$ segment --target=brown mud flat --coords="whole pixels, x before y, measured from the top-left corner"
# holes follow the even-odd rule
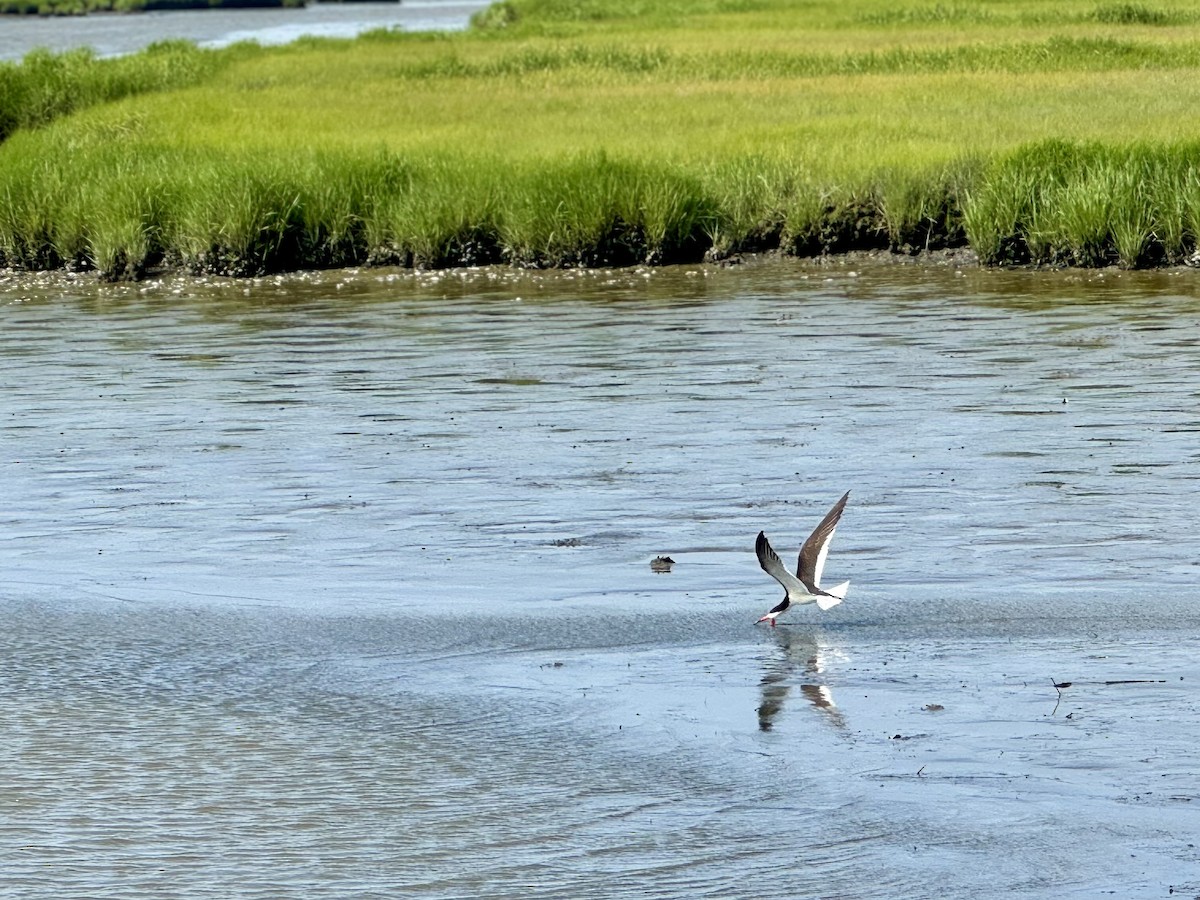
[[[1080,266],[1063,263],[1031,262],[1007,262],[996,266],[982,263],[977,252],[968,247],[955,247],[909,252],[887,249],[850,250],[842,252],[802,256],[776,250],[759,253],[732,254],[728,257],[713,261],[714,266],[728,267],[772,260],[789,259],[801,264],[834,269],[887,267],[985,269],[1001,271],[1037,271],[1050,272],[1073,271],[1099,272],[1115,270],[1130,271],[1114,262],[1104,266]],[[1183,263],[1167,264],[1140,269],[1151,272],[1192,272],[1200,267],[1200,253]]]
[[[645,268],[658,269],[678,265],[727,269],[792,263],[799,267],[835,270],[904,268],[936,271],[948,269],[1045,272],[1083,272],[1130,271],[1115,263],[1104,266],[1079,266],[1062,263],[1031,262],[990,265],[981,262],[977,253],[967,246],[907,252],[889,249],[869,249],[807,255],[799,255],[779,249],[737,253],[696,261],[594,263],[574,262],[558,264],[522,264],[490,259],[482,259],[451,264],[430,265],[412,259],[398,260],[376,259],[362,265],[345,259],[340,265],[301,265],[285,268],[202,266],[161,263],[133,271],[105,273],[86,266],[70,265],[35,270],[11,266],[0,266],[0,276],[12,279],[35,278],[58,274],[74,278],[92,276],[100,283],[129,283],[187,277],[247,279],[343,270],[378,271],[398,269],[416,272],[456,271],[496,269],[528,274],[574,271],[616,271]],[[1139,271],[1163,273],[1193,273],[1200,265],[1200,255],[1184,263],[1151,267]]]
[[[758,253],[736,254],[714,261],[717,266],[737,266],[761,260],[786,258],[810,265],[837,267],[860,266],[919,266],[976,268],[981,266],[978,254],[966,247],[958,247],[908,252],[886,249],[852,250],[842,252],[803,256],[777,251]]]

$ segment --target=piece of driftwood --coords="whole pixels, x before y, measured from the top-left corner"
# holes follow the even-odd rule
[[[1052,681],[1052,685],[1056,689],[1058,696],[1055,706],[1052,712],[1052,716],[1056,715],[1057,711],[1062,699],[1064,689],[1079,685],[1105,686],[1135,684],[1145,684],[1166,683],[1166,679],[1113,679],[1098,681]]]

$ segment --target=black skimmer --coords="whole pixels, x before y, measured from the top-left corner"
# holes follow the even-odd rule
[[[784,566],[763,532],[758,533],[756,551],[761,568],[780,583],[786,591],[785,598],[756,622],[768,621],[775,628],[777,617],[795,604],[815,602],[821,610],[826,610],[843,601],[849,586],[849,581],[826,589],[821,588],[820,581],[831,541],[849,496],[848,491],[832,508],[800,548],[797,572],[795,576]]]

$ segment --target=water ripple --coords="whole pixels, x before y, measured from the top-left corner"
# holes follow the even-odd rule
[[[1196,495],[1195,398],[1200,356],[1184,337],[1200,320],[1196,290],[1172,273],[1014,273],[782,265],[605,272],[320,273],[247,282],[177,280],[113,287],[59,276],[0,277],[0,428],[5,629],[0,630],[0,891],[24,896],[231,897],[987,896],[1164,895],[1171,884],[1198,884],[1190,737],[1197,719]],[[827,570],[853,584],[846,604],[773,631],[751,624],[778,596],[749,551],[759,528],[790,554],[834,497],[854,491]],[[660,553],[676,560],[666,575],[648,565]]]

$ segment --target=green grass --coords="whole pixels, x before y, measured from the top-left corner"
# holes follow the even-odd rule
[[[184,40],[155,43],[138,55],[101,60],[88,48],[55,55],[45,50],[34,50],[19,63],[0,62],[0,141],[19,128],[35,128],[75,111],[126,97],[198,83],[234,57],[233,53],[221,55],[203,52]]]
[[[984,174],[965,202],[965,228],[984,263],[1029,262],[1091,266],[1114,264],[1130,267],[1179,262],[1196,251],[1200,222],[1200,142],[1175,145],[1128,144],[1120,147],[1052,141],[1030,146],[997,160]]]
[[[1179,262],[1196,251],[1200,210],[1200,18],[1188,7],[1097,4],[1088,0],[988,0],[967,4],[792,0],[510,0],[480,16],[478,29],[458,35],[372,33],[356,41],[305,40],[284,48],[239,47],[219,52],[172,44],[119,60],[37,54],[0,72],[0,134],[13,134],[0,148],[0,258],[10,266],[89,266],[110,277],[137,277],[159,263],[240,275],[306,267],[370,263],[435,266],[499,262],[533,266],[663,263],[775,248],[799,255],[885,247],[908,252],[970,243],[985,262],[1144,266]]]

